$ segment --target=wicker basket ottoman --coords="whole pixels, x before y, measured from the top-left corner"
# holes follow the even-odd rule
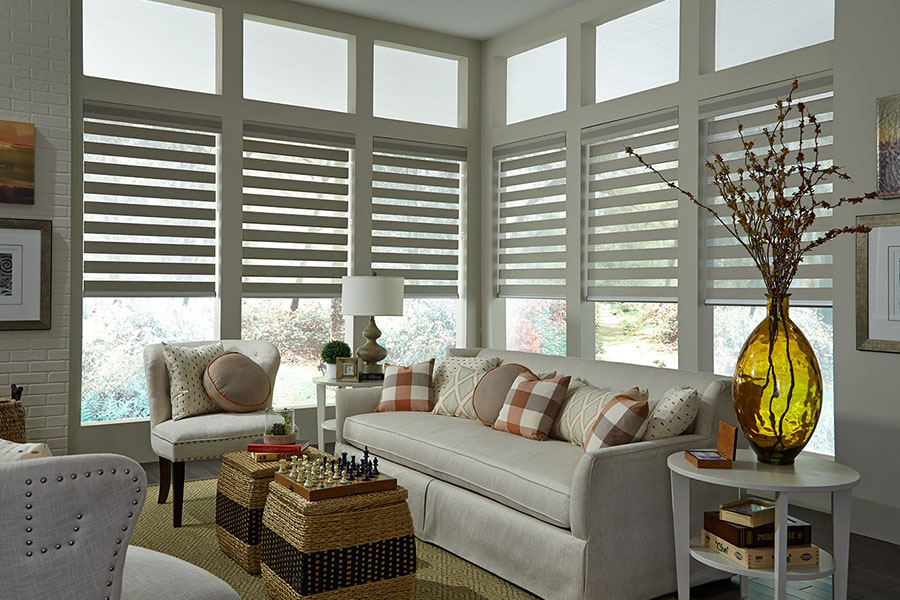
[[[25,423],[26,413],[24,407],[21,402],[8,399],[0,399],[0,439],[4,439],[16,443],[26,443],[26,428]]]
[[[272,462],[262,463],[256,462],[248,451],[224,454],[222,467],[217,483],[216,506],[216,531],[219,544],[223,552],[235,561],[250,574],[260,573],[260,536],[263,510],[269,490],[269,484],[273,479],[278,464]]]
[[[273,481],[263,515],[261,568],[263,581],[270,598],[277,600],[399,600],[412,598],[415,584],[416,554],[412,520],[407,503],[407,491],[401,487],[389,491],[368,493],[311,502]]]

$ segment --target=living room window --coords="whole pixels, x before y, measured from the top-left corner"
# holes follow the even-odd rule
[[[281,354],[281,365],[276,379],[272,407],[315,405],[316,387],[312,379],[325,373],[318,368],[321,363],[320,353],[323,345],[329,340],[345,340],[345,318],[341,315],[340,298],[324,298],[284,297],[280,298],[244,298],[242,304],[241,339],[259,339],[269,341],[277,346]]]
[[[411,298],[404,298],[404,316],[382,317],[377,318],[378,327],[382,330],[383,336],[377,341],[388,350],[386,362],[391,364],[408,365],[435,357],[445,356],[447,349],[457,346],[457,314],[459,302],[454,298],[428,297]]]
[[[746,251],[711,217],[704,218],[706,243],[704,271],[706,304],[713,305],[714,327],[714,372],[731,376],[744,341],[765,316],[763,283]],[[832,243],[828,242],[812,251],[800,265],[791,288],[791,318],[809,339],[819,361],[823,379],[823,409],[818,426],[807,450],[834,455],[834,418],[832,274]],[[742,162],[743,151],[737,125],[743,123],[745,139],[755,140],[760,153],[768,147],[761,128],[771,126],[778,116],[769,98],[784,94],[791,82],[783,82],[757,90],[715,100],[715,109],[704,122],[708,157],[718,153],[736,166]],[[802,101],[822,126],[819,147],[820,164],[824,167],[831,165],[834,112],[831,74],[801,79],[794,96],[795,102]],[[800,143],[797,111],[794,107],[793,118],[786,121],[784,140],[789,149],[796,151]],[[820,209],[813,229],[805,238],[812,239],[833,226],[831,209]],[[715,207],[723,203],[711,181],[705,181],[704,201]],[[833,192],[832,183],[818,185],[815,189],[817,200],[828,202]],[[812,141],[807,131],[802,147],[812,149]],[[795,191],[789,187],[784,191],[789,194]]]
[[[506,349],[553,355],[565,356],[567,352],[566,325],[566,301],[562,299],[536,298],[505,298],[506,324]]]
[[[104,105],[84,105],[84,264],[82,420],[86,422],[146,417],[148,413],[141,355],[145,345],[163,340],[211,339],[213,332],[214,297],[216,293],[216,171],[217,123],[213,120]]]
[[[554,41],[509,57],[506,61],[506,123],[511,124],[566,110],[566,90],[567,38],[561,38]]]
[[[244,21],[244,98],[336,111],[347,112],[350,100],[350,66],[353,37],[254,16],[245,16]]]
[[[208,93],[218,93],[218,20],[221,9],[185,2],[167,2],[155,0],[83,0],[83,54],[84,74],[89,76]]]
[[[784,53],[834,39],[835,0],[757,0],[750,2],[743,0],[715,0],[715,69],[720,70]]]
[[[679,40],[680,6],[679,0],[664,0],[654,5],[602,24],[596,27],[595,58],[596,75],[595,82],[595,101],[600,102],[676,82],[679,77]]]
[[[374,48],[373,99],[373,110],[376,117],[452,127],[465,126],[465,115],[461,109],[467,105],[460,102],[460,80],[466,76],[466,59],[377,41]]]
[[[653,366],[665,368],[678,368],[678,305],[674,302],[594,302],[594,329],[595,358],[603,360]]]

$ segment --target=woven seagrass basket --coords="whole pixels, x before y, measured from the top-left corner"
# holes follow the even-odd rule
[[[263,510],[269,490],[269,484],[273,479],[278,464],[273,462],[257,463],[249,452],[237,452],[224,455],[222,467],[217,483],[216,506],[216,533],[221,550],[249,573],[257,575],[260,571],[260,535]]]
[[[415,584],[416,554],[412,520],[407,503],[407,491],[401,487],[388,491],[367,493],[311,502],[278,483],[272,482],[263,517],[261,567],[263,582],[271,599],[282,600],[399,600],[412,598]],[[321,453],[306,451],[314,456]]]
[[[21,402],[8,399],[0,399],[0,439],[4,439],[16,443],[26,443],[25,409]]]

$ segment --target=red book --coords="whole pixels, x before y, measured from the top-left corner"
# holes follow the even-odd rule
[[[266,453],[271,453],[284,454],[299,455],[308,447],[309,443],[282,445],[277,445],[258,443],[252,443],[247,446],[247,452]]]

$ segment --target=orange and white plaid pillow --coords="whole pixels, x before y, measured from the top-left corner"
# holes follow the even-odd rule
[[[571,377],[567,376],[549,379],[537,379],[529,372],[525,372],[515,379],[493,428],[500,431],[505,431],[531,439],[542,441],[547,439],[550,430],[563,402]]]
[[[635,387],[618,394],[602,408],[589,436],[585,441],[584,448],[586,452],[605,447],[620,445],[640,441],[646,430],[649,417],[649,403],[642,397],[640,388]]]
[[[415,411],[431,411],[433,407],[432,375],[435,359],[406,366],[384,365],[385,375],[381,398],[374,412]]]

